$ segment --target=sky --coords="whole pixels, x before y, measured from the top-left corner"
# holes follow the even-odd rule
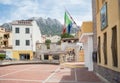
[[[82,22],[85,21],[91,21],[92,19],[92,7],[91,0],[0,0],[0,25],[4,23],[11,22],[14,20],[17,20],[28,19],[32,17],[42,17],[46,19],[46,18],[50,17],[50,18],[59,20],[63,25],[64,23],[64,18],[65,8],[67,9],[74,20],[77,24],[79,26],[81,26]]]

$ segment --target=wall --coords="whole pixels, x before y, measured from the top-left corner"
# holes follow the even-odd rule
[[[93,25],[93,34],[94,32],[93,37],[93,41],[94,39],[93,44],[93,50],[94,52],[97,51],[97,33],[96,20],[96,8],[98,8],[94,6],[96,6],[96,1],[98,0],[92,0],[92,15],[93,19],[92,17]]]
[[[33,23],[32,34],[32,41],[33,47],[33,51],[36,51],[36,42],[42,43],[42,39],[41,32],[35,20],[34,22],[33,20],[32,25]]]
[[[13,26],[12,27],[12,34],[13,40],[12,38],[13,44],[13,50],[32,50],[32,46],[31,48],[32,44],[31,38],[32,30],[32,26],[19,25],[15,25]],[[30,29],[30,33],[29,34],[25,34],[25,28],[29,28]],[[16,46],[15,44],[15,40],[20,40],[20,46]],[[26,44],[25,40],[30,40],[30,45],[28,46],[26,46]],[[19,33],[15,33],[15,28],[18,27],[19,27],[19,31],[20,29]]]
[[[97,22],[93,25],[96,25],[97,29],[97,40],[99,36],[101,39],[101,47],[100,45],[101,52],[100,50],[101,56],[101,62],[100,64],[98,60],[98,62],[94,64],[95,72],[99,74],[103,77],[109,81],[111,82],[109,83],[120,83],[120,44],[119,46],[120,42],[120,0],[92,0],[93,2],[93,5],[95,9],[96,7],[95,11],[92,12],[97,16],[93,16],[93,17],[96,21]],[[114,67],[113,64],[112,52],[111,48],[112,32],[112,28],[115,26],[117,26],[117,42],[118,58],[118,67]],[[101,30],[101,19],[100,12],[103,6],[107,1],[107,14],[108,24],[105,29]],[[104,57],[103,50],[104,44],[103,46],[104,34],[106,31],[107,33],[107,60],[108,62],[106,66],[104,63]],[[95,2],[96,4],[95,6],[94,4]],[[94,27],[93,27],[94,29],[96,28]],[[96,39],[93,40],[96,41]],[[104,1],[106,2],[103,2]],[[97,41],[98,43],[98,40]]]
[[[100,12],[97,13],[97,39],[100,35],[101,39],[101,49],[103,49],[103,40],[104,38],[103,37],[105,32],[107,32],[107,50],[108,64],[106,65],[104,65],[104,59],[103,50],[101,50],[101,59],[102,61],[99,65],[109,68],[113,70],[118,71],[120,72],[120,51],[119,53],[120,48],[119,44],[120,38],[119,39],[120,35],[120,31],[119,33],[120,29],[119,23],[120,24],[118,9],[118,0],[106,0],[107,2],[107,8],[108,22],[108,26],[103,30],[101,30],[100,14]],[[117,33],[118,42],[117,40],[118,48],[118,59],[119,63],[118,61],[119,65],[118,68],[112,66],[112,56],[111,47],[112,33],[112,28],[115,26],[117,26],[117,31],[118,35]],[[100,6],[99,6],[101,9],[104,3],[103,4],[101,3],[103,2],[99,1],[100,5],[99,3]]]
[[[26,50],[20,51],[16,50],[16,52],[14,49],[13,54],[13,58],[18,59],[16,60],[20,60],[19,54],[30,54],[30,60],[34,59],[33,58],[33,52],[28,50],[27,52]]]

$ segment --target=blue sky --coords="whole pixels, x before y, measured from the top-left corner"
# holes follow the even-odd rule
[[[81,25],[83,21],[91,21],[92,19],[92,15],[91,0],[0,0],[0,24],[7,23],[5,22],[10,22],[14,20],[27,19],[33,17],[41,17],[45,18],[49,17],[54,19],[58,19],[63,25],[64,22],[64,16],[65,8],[67,9],[77,24],[78,25],[80,26]]]

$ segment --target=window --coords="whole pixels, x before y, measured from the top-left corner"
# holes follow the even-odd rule
[[[99,63],[101,63],[101,40],[99,36],[98,38],[98,53]]]
[[[18,40],[16,40],[15,43],[16,46],[19,46],[20,45],[20,41]]]
[[[29,28],[25,28],[25,33],[30,33],[30,29]]]
[[[19,28],[15,28],[15,33],[19,33]]]
[[[111,47],[113,60],[113,66],[118,67],[118,61],[117,48],[117,30],[116,25],[113,29],[112,27],[112,38]]]
[[[29,46],[30,44],[30,40],[26,40],[26,46]]]
[[[104,33],[104,37],[103,48],[104,60],[104,64],[107,64],[107,33]]]

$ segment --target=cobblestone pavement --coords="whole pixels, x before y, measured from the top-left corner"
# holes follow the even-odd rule
[[[78,65],[73,67],[72,67],[73,65],[68,67],[68,66],[55,65],[41,64],[32,64],[28,65],[29,64],[25,65],[15,65],[0,67],[0,83],[104,83],[92,72],[87,71],[87,68],[83,67],[78,67]]]

